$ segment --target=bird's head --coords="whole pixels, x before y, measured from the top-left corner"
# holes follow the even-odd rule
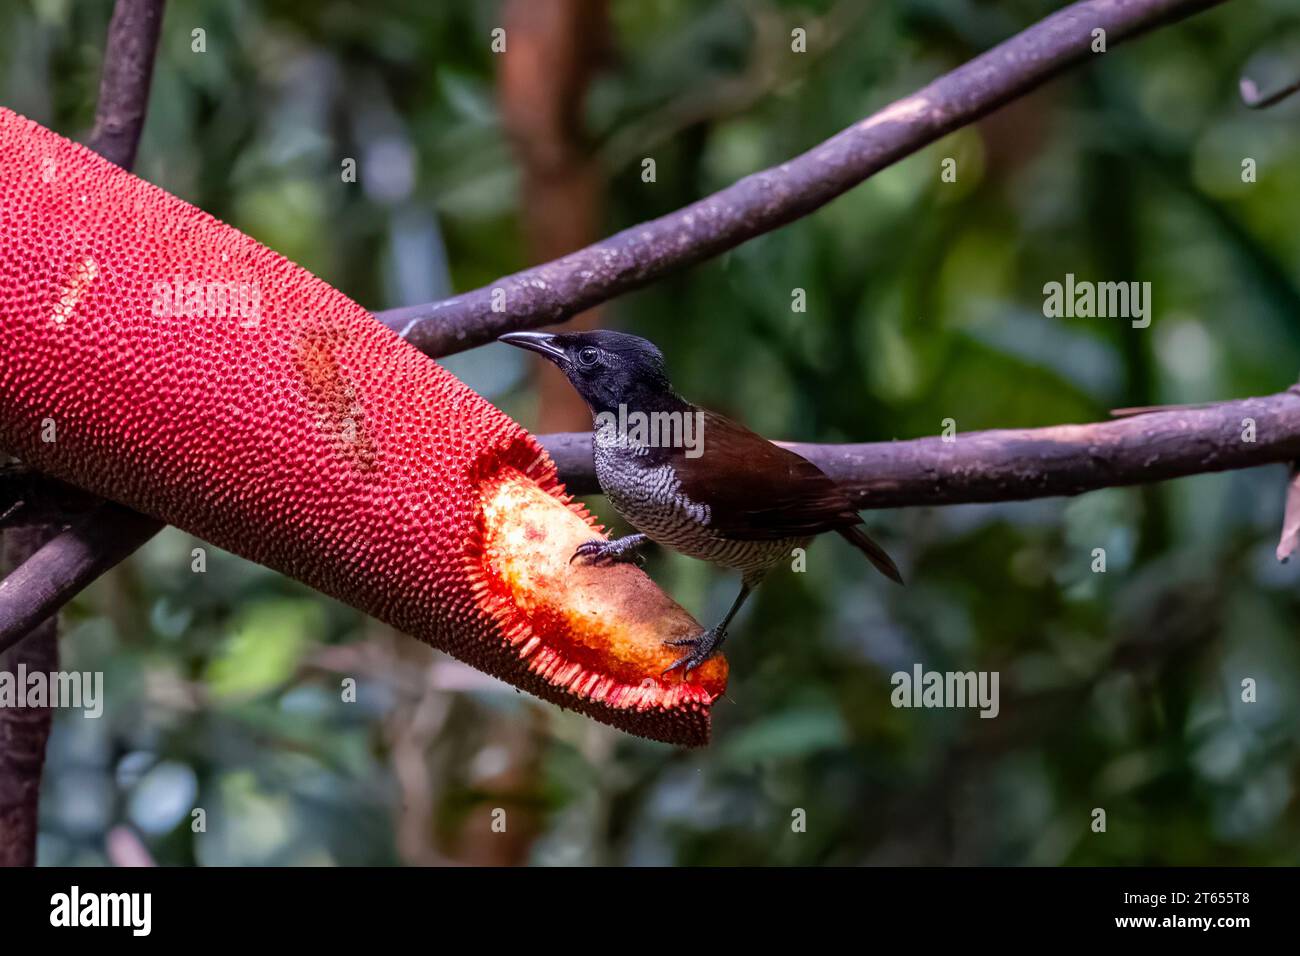
[[[652,410],[679,401],[672,392],[662,354],[654,344],[638,336],[607,330],[596,330],[587,332],[548,333],[538,332],[513,332],[500,336],[500,341],[538,353],[556,365],[566,376],[594,413],[617,410],[621,404],[631,409]]]

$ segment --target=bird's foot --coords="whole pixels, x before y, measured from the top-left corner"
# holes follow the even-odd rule
[[[721,627],[711,627],[695,636],[676,640],[665,641],[664,643],[670,646],[690,648],[689,652],[685,654],[662,673],[666,675],[679,668],[683,668],[683,675],[689,674],[692,670],[701,665],[720,649],[726,638],[726,631]]]
[[[644,535],[635,534],[608,541],[596,539],[585,542],[578,546],[570,560],[570,564],[579,558],[583,558],[593,565],[604,566],[620,563],[633,563],[642,564],[644,559],[639,550],[646,540]]]

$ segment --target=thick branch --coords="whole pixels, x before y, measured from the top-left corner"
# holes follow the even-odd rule
[[[1100,423],[958,433],[951,442],[935,437],[889,442],[834,445],[782,443],[820,466],[845,489],[858,509],[1020,500],[1080,493],[1101,488],[1158,481],[1198,474],[1300,460],[1300,392],[1299,388],[1277,394],[1198,407],[1176,407]],[[12,644],[28,626],[52,612],[154,533],[154,520],[108,504],[43,548],[22,570],[0,585],[0,651]],[[597,493],[589,433],[563,433],[540,436],[571,493]]]
[[[820,466],[845,489],[858,509],[1019,500],[1076,494],[1105,487],[1151,482],[1203,473],[1289,462],[1300,456],[1300,388],[1270,396],[1231,401],[1198,408],[1175,408],[1100,423],[1028,429],[958,433],[953,441],[932,437],[901,441],[839,445],[782,443]],[[567,433],[541,437],[570,491],[581,495],[597,491],[591,456],[590,433]],[[708,434],[703,435],[703,451],[707,460]]]
[[[52,712],[49,707],[9,707],[0,707],[0,866],[30,866],[36,863],[39,797],[46,742],[50,731]],[[23,645],[8,652],[0,651],[0,671],[15,675],[24,667],[29,672],[50,672],[58,667],[57,621],[51,618],[38,628]],[[48,538],[48,531],[40,526],[7,531],[0,542],[0,574],[19,565]]]
[[[92,581],[127,557],[162,528],[157,520],[113,503],[105,503],[42,546],[0,582],[0,654],[67,602]]]
[[[493,341],[500,333],[560,322],[583,310],[713,256],[810,213],[881,170],[947,134],[982,117],[1093,54],[1094,30],[1104,29],[1107,49],[1127,38],[1218,4],[1224,0],[1083,0],[1060,11],[791,161],[742,179],[730,187],[664,217],[628,229],[580,251],[444,301],[380,312],[378,318],[429,355],[446,355]]]

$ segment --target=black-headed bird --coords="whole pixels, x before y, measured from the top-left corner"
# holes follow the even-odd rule
[[[820,533],[834,531],[858,548],[882,574],[901,584],[901,574],[887,553],[867,535],[850,500],[819,467],[719,414],[694,406],[672,390],[661,351],[651,342],[629,334],[600,330],[568,333],[515,332],[500,336],[500,341],[538,353],[559,367],[589,406],[595,428],[593,439],[595,475],[611,506],[638,532],[615,540],[595,540],[581,544],[572,558],[604,563],[639,560],[639,549],[648,541],[742,573],[741,591],[721,622],[696,636],[668,642],[689,649],[666,673],[682,666],[687,673],[714,653],[725,640],[728,626],[751,592],[771,570]]]

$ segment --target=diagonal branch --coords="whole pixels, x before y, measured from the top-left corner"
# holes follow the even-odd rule
[[[0,581],[0,654],[5,651],[70,600],[86,586],[126,558],[162,528],[157,520],[108,501],[27,556],[24,562]]]
[[[628,229],[582,250],[446,300],[376,313],[379,319],[429,355],[442,356],[491,342],[503,333],[561,322],[581,311],[711,257],[812,212],[888,166],[1023,95],[1093,54],[1096,29],[1105,31],[1106,50],[1128,38],[1224,2],[1220,0],[1082,0],[1050,16],[976,58],[786,163],[751,175],[721,191],[663,217]]]

